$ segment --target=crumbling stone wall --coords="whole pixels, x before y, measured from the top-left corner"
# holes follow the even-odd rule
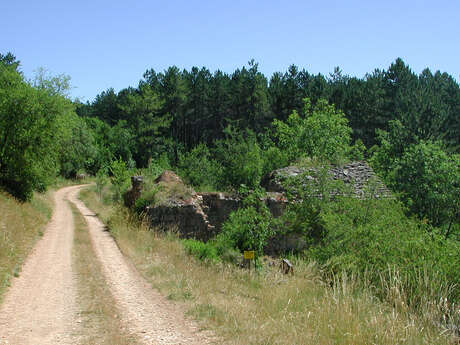
[[[163,188],[167,190],[171,186],[171,191],[179,185],[189,189],[189,193],[185,196],[178,195],[171,192],[167,198],[158,205],[147,207],[146,214],[152,227],[175,228],[182,237],[188,238],[192,237],[201,240],[206,241],[212,238],[221,231],[222,225],[228,218],[231,212],[235,211],[242,206],[242,201],[236,196],[226,193],[197,193],[184,185],[181,179],[173,171],[166,171],[155,180]],[[268,191],[267,196],[264,200],[273,216],[277,217],[283,214],[288,202],[283,193],[282,182],[289,177],[301,175],[309,181],[316,178],[308,175],[308,169],[291,166],[273,172],[265,178],[262,184]],[[365,191],[367,184],[376,177],[371,168],[364,162],[354,162],[341,167],[330,167],[329,172],[332,179],[339,179],[352,186],[356,197],[365,197]],[[274,238],[266,249],[270,254],[286,250],[302,250],[305,245],[305,240],[296,235],[291,235]],[[125,204],[134,205],[136,200],[140,195],[143,183],[142,177],[134,176],[132,180],[133,187],[126,195]],[[384,185],[377,179],[375,192],[377,197],[387,197],[391,195]]]
[[[238,199],[230,195],[222,193],[201,193],[200,195],[203,201],[203,209],[206,213],[208,217],[209,222],[213,225],[217,233],[221,231],[221,226],[229,216],[231,212],[235,211],[241,207],[241,200]]]
[[[214,229],[207,220],[207,217],[197,205],[191,204],[187,205],[163,205],[151,207],[147,207],[146,213],[150,223],[153,227],[159,227],[165,229],[173,229],[178,231],[181,237],[188,238],[195,238],[204,241],[208,240],[215,236],[215,232]]]

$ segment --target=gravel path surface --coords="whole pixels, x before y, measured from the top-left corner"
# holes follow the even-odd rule
[[[78,190],[77,187],[62,188],[54,194],[55,209],[43,237],[37,244],[23,266],[19,276],[13,279],[10,287],[0,308],[0,344],[21,345],[76,344],[78,339],[75,320],[76,310],[75,300],[76,296],[76,283],[72,269],[73,219],[71,210],[65,199],[70,190]]]
[[[79,190],[85,186],[73,186],[60,189],[55,195],[55,208],[52,219],[44,235],[28,258],[19,277],[14,279],[10,288],[0,309],[0,344],[35,345],[60,344],[78,344],[79,340],[78,324],[75,320],[79,310],[75,302],[76,283],[72,269],[72,247],[74,227],[72,213],[66,199],[75,204],[87,221],[93,247],[97,257],[101,264],[107,283],[120,311],[120,317],[126,329],[144,344],[210,344],[212,337],[205,333],[199,331],[197,325],[184,317],[183,312],[172,303],[151,288],[124,257],[103,224],[77,197]]]

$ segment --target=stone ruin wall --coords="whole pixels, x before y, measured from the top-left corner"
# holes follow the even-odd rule
[[[175,199],[170,199],[160,205],[146,207],[146,214],[152,227],[167,228],[177,230],[181,237],[198,239],[204,241],[211,239],[221,231],[222,224],[226,221],[230,214],[242,206],[241,200],[227,193],[197,193],[193,192],[187,200]],[[263,180],[262,184],[268,191],[265,201],[271,213],[276,217],[280,216],[286,207],[287,201],[283,194],[282,181],[286,178],[308,173],[307,169],[300,168],[292,166],[274,171]],[[333,179],[340,179],[347,183],[352,183],[356,197],[363,198],[365,187],[370,180],[375,178],[373,171],[365,162],[354,162],[341,167],[333,167],[328,171]],[[275,252],[280,249],[287,248],[293,248],[302,249],[302,244],[299,239],[288,237],[276,239],[276,243],[267,247],[268,252]],[[132,177],[133,188],[126,193],[125,201],[128,207],[135,204],[135,199],[139,197],[142,186],[142,177]],[[172,172],[166,171],[155,182],[160,183],[183,183],[179,177]],[[387,197],[392,195],[381,182],[377,180],[376,197]]]
[[[221,231],[222,224],[226,221],[231,212],[235,211],[242,206],[242,201],[228,194],[222,193],[197,193],[191,202],[184,203],[178,202],[163,205],[147,207],[146,214],[152,227],[159,226],[165,228],[172,228],[178,231],[181,236],[187,238],[195,238],[204,241],[211,239]],[[265,201],[271,212],[275,217],[281,215],[286,203],[285,199],[275,193],[270,193],[271,195]]]

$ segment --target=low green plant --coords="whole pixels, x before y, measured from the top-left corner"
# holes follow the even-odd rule
[[[140,197],[136,200],[135,205],[135,210],[137,214],[141,214],[145,211],[146,207],[151,205],[155,203],[156,197],[160,189],[157,185],[154,186],[148,189],[144,189],[142,192]]]
[[[100,200],[102,200],[102,193],[105,186],[109,183],[109,179],[107,173],[107,168],[101,168],[96,174],[96,187],[97,193],[99,196]]]
[[[447,298],[452,301],[458,301],[460,297],[459,288],[452,288],[460,284],[460,259],[457,254],[460,247],[455,241],[445,240],[439,230],[422,221],[406,217],[404,208],[401,203],[393,199],[371,199],[361,200],[354,198],[343,197],[336,202],[331,203],[320,212],[326,233],[321,242],[310,246],[307,253],[309,257],[316,260],[333,272],[349,271],[362,273],[367,272],[368,278],[383,299],[389,291],[382,284],[382,275],[385,276],[389,270],[397,270],[404,279],[401,285],[406,294],[404,302],[413,308],[426,299],[436,300]],[[428,290],[421,282],[429,281],[438,286]]]
[[[357,139],[354,144],[350,147],[349,155],[352,160],[356,161],[360,161],[364,159],[365,157],[366,152],[366,148],[362,140],[361,139]]]
[[[129,186],[129,184],[131,173],[126,164],[123,160],[120,159],[112,161],[112,162],[109,168],[112,175],[111,179],[113,192],[113,201],[117,202],[121,201],[122,196]]]
[[[216,247],[210,242],[206,243],[193,239],[183,239],[182,243],[187,253],[194,256],[199,259],[203,261],[207,260],[214,262],[220,261]]]
[[[164,170],[169,170],[171,169],[171,165],[169,161],[168,157],[166,153],[164,153],[160,155],[159,154],[158,158],[149,160],[149,161],[148,165],[146,169],[143,169],[142,174],[143,172],[145,178],[152,180],[156,179]]]
[[[267,206],[261,199],[264,193],[260,190],[249,192],[245,186],[242,192],[247,194],[243,201],[243,207],[231,213],[227,221],[222,226],[222,231],[216,236],[215,241],[218,252],[221,255],[225,253],[231,248],[237,249],[241,251],[248,250],[254,250],[258,256],[263,255],[263,250],[266,245],[269,238],[273,235],[273,231],[271,227],[272,216]]]
[[[321,99],[312,107],[310,99],[304,98],[304,110],[300,116],[295,109],[289,117],[286,122],[275,119],[273,123],[273,132],[277,145],[287,156],[289,161],[292,162],[302,156],[314,157],[329,160],[335,163],[346,160],[350,149],[350,145],[352,129],[348,126],[348,121],[343,112],[335,109],[334,105],[329,105],[326,100]]]

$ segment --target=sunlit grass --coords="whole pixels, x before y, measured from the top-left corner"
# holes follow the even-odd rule
[[[123,329],[119,315],[120,315],[103,274],[101,266],[93,250],[91,239],[86,222],[80,212],[72,204],[72,210],[74,218],[75,230],[73,252],[73,264],[77,279],[79,312],[78,319],[82,331],[78,335],[81,340],[80,344],[116,345],[133,344],[137,344],[136,340],[125,331]]]
[[[43,235],[46,224],[51,216],[53,204],[51,193],[43,194],[35,193],[33,200],[30,202],[22,203],[18,201],[5,192],[0,191],[0,300],[10,283],[11,277],[20,275],[21,267],[24,261],[37,239]]]
[[[172,300],[184,305],[191,317],[201,320],[204,328],[211,329],[227,344],[415,344],[457,344],[458,338],[436,326],[433,321],[438,315],[417,315],[391,301],[383,302],[374,297],[371,288],[367,288],[365,280],[359,277],[343,275],[339,278],[332,278],[326,281],[315,263],[294,259],[295,276],[283,276],[276,266],[266,267],[257,272],[249,272],[231,265],[201,263],[186,254],[181,244],[174,236],[150,230],[122,208],[114,208],[102,205],[94,192],[85,190],[81,197],[108,223],[112,233],[120,247],[152,285]]]

